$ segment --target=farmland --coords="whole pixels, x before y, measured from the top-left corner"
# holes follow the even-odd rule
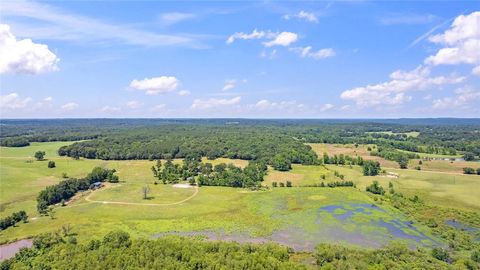
[[[429,249],[443,247],[452,242],[470,248],[450,251],[458,257],[468,253],[478,243],[469,239],[476,239],[480,226],[479,175],[464,175],[459,168],[463,166],[477,167],[478,161],[447,161],[422,159],[422,170],[413,169],[420,160],[411,158],[408,169],[399,169],[397,162],[371,155],[369,149],[379,148],[376,144],[355,144],[303,143],[307,148],[299,147],[295,142],[289,145],[303,151],[311,151],[321,158],[325,152],[329,156],[350,156],[379,162],[383,171],[374,176],[365,176],[361,164],[324,164],[320,160],[312,164],[292,163],[287,171],[282,160],[267,160],[261,154],[259,160],[241,159],[230,153],[217,157],[200,157],[197,164],[212,164],[212,173],[222,166],[247,170],[250,163],[265,162],[266,174],[259,186],[233,188],[226,186],[199,186],[188,181],[189,177],[164,182],[152,172],[152,166],[165,166],[170,160],[175,168],[183,168],[187,159],[178,157],[162,159],[124,159],[118,160],[60,156],[58,150],[72,145],[76,147],[89,141],[75,141],[32,142],[26,147],[0,147],[0,188],[1,192],[0,215],[5,218],[19,211],[27,211],[28,223],[20,222],[0,232],[0,242],[5,243],[69,229],[79,244],[87,244],[93,239],[100,239],[112,231],[124,231],[134,239],[154,239],[166,237],[202,237],[209,240],[234,241],[242,243],[262,243],[271,242],[292,248],[296,252],[293,258],[310,257],[316,246],[323,244],[336,245],[356,249],[376,249],[400,242],[411,248]],[[99,187],[79,191],[67,201],[50,206],[47,213],[42,214],[37,211],[37,197],[39,192],[68,178],[84,178],[96,167],[114,170],[120,182],[105,182]],[[364,191],[376,180],[387,194],[377,195]],[[449,226],[450,221],[457,226],[467,226],[474,231],[462,231]],[[353,186],[325,186],[330,183],[340,183],[351,180]],[[33,155],[38,151],[45,151],[44,160],[37,160]],[[461,236],[451,240],[452,231]],[[50,161],[56,162],[52,169],[47,166]],[[243,155],[251,157],[247,150]],[[291,154],[284,149],[286,155]]]

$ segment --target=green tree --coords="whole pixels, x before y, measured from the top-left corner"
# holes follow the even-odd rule
[[[463,156],[464,160],[467,161],[473,161],[475,158],[475,154],[471,152],[465,152]]]
[[[49,161],[48,164],[48,168],[55,168],[56,166],[55,162],[53,161]]]
[[[46,153],[44,152],[46,151],[37,151],[36,153],[35,151],[34,157],[39,161],[45,160],[44,159]]]
[[[291,168],[291,162],[285,156],[281,155],[276,155],[273,160],[272,165],[275,170],[282,171],[289,171]]]

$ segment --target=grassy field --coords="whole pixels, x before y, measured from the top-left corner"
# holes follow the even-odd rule
[[[398,163],[394,161],[386,160],[380,157],[370,156],[369,151],[366,149],[369,147],[373,149],[374,145],[360,145],[356,147],[352,144],[309,144],[316,153],[321,157],[325,152],[331,155],[337,155],[342,154],[352,156],[352,157],[359,156],[367,160],[374,160],[379,161],[382,167],[399,169]],[[466,167],[480,168],[480,162],[455,161],[443,160],[422,160],[423,165],[418,165],[421,159],[412,159],[409,162],[408,168],[414,168],[420,166],[423,170],[456,173],[463,174],[463,168]],[[463,155],[445,155],[421,153],[414,153],[417,154],[422,158],[459,158]],[[402,152],[408,152],[407,150]]]
[[[22,148],[1,148],[1,210],[2,216],[21,209],[26,210],[30,217],[30,222],[0,232],[0,242],[29,237],[44,232],[58,230],[66,224],[73,224],[73,231],[88,238],[100,236],[113,229],[122,229],[136,236],[150,237],[161,232],[193,232],[220,231],[228,233],[240,233],[249,237],[261,237],[300,248],[311,248],[320,241],[341,242],[365,246],[381,246],[395,237],[419,244],[431,244],[435,242],[428,234],[428,230],[420,225],[412,227],[405,225],[408,221],[399,211],[387,205],[375,206],[373,199],[359,189],[349,188],[277,188],[264,191],[258,191],[221,187],[201,187],[196,195],[184,202],[174,205],[154,205],[159,204],[171,204],[192,196],[194,189],[182,189],[163,184],[153,185],[153,178],[150,168],[155,161],[126,161],[74,160],[54,155],[56,149],[67,142],[36,144]],[[44,186],[59,182],[64,171],[70,176],[82,177],[95,166],[104,166],[117,169],[121,182],[92,192],[86,192],[67,206],[55,208],[53,217],[37,215],[35,197]],[[318,183],[322,174],[327,175],[327,180],[333,179],[333,171],[337,170],[351,178],[359,174],[358,168],[330,166],[306,166],[294,165],[292,171],[283,173],[270,171],[265,184],[283,177],[290,180],[296,185]],[[47,152],[46,158],[57,163],[57,168],[48,169],[45,161],[27,162],[36,150],[43,150]],[[151,199],[142,200],[141,187],[149,183]],[[240,166],[246,162],[221,159],[211,163],[230,162]],[[126,204],[108,204],[92,201],[120,201]],[[359,177],[360,188],[371,179]]]
[[[379,161],[382,167],[399,168],[398,163],[393,161],[387,160],[380,157],[374,156],[370,156],[368,148],[375,149],[376,145],[358,145],[358,147],[352,144],[334,144],[312,143],[314,144],[309,144],[319,157],[323,156],[323,153],[326,153],[331,156],[338,155],[342,154],[347,155],[354,157],[359,156],[367,160],[374,160]]]

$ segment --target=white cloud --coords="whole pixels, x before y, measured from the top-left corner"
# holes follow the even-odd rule
[[[102,112],[109,113],[115,113],[120,112],[120,108],[118,107],[114,107],[106,105],[107,106],[102,107],[101,110]]]
[[[286,112],[296,112],[304,110],[306,107],[305,105],[301,103],[297,103],[296,101],[284,101],[274,102],[267,100],[264,99],[257,102],[253,107],[253,108],[258,110],[261,111],[278,111],[283,113]]]
[[[318,19],[316,15],[315,14],[311,12],[307,12],[302,10],[299,13],[291,15],[285,15],[282,17],[286,20],[290,20],[289,19],[295,18],[303,20],[314,23],[318,23]]]
[[[191,19],[192,19],[196,17],[195,14],[178,12],[172,12],[170,13],[165,13],[160,15],[160,20],[162,24],[166,25],[170,25],[174,24]]]
[[[9,94],[0,96],[0,109],[4,110],[11,109],[19,109],[24,108],[33,100],[29,97],[25,98],[20,98],[20,96],[16,93],[11,93]]]
[[[186,90],[182,90],[178,92],[178,95],[183,96],[191,95],[190,94],[190,92]]]
[[[166,108],[166,104],[161,104],[157,105],[151,108],[151,111],[154,112],[164,112]]]
[[[61,106],[61,109],[65,111],[70,111],[75,109],[79,107],[80,106],[76,103],[72,102],[68,103],[67,103]]]
[[[472,69],[472,74],[479,76],[480,76],[480,65],[475,67]]]
[[[13,73],[36,74],[54,71],[58,70],[57,64],[59,60],[56,55],[49,50],[47,45],[35,43],[30,39],[17,40],[15,36],[10,31],[10,26],[5,24],[0,24],[0,74],[5,73]]]
[[[156,32],[143,30],[131,25],[123,24],[116,22],[111,23],[102,21],[98,19],[71,13],[65,10],[43,3],[21,0],[16,1],[2,1],[2,18],[17,19],[12,27],[17,31],[19,36],[27,36],[32,38],[62,40],[89,42],[99,42],[104,43],[107,41],[120,42],[131,45],[152,46],[175,45],[184,45],[197,46],[197,41],[190,36],[184,35],[179,35],[159,34]]]
[[[469,88],[460,88],[455,91],[456,96],[452,97],[446,97],[441,99],[437,99],[433,100],[432,104],[432,108],[438,110],[449,109],[447,110],[456,109],[468,109],[470,104],[478,104],[478,100],[480,99],[480,91],[475,91]]]
[[[444,85],[460,83],[464,81],[465,77],[452,76],[446,77],[444,76],[430,77],[430,68],[420,66],[411,71],[406,71],[398,70],[390,74],[390,79],[392,80],[383,83],[354,88],[343,92],[341,96],[342,99],[354,101],[360,107],[372,106],[385,104],[390,105],[399,105],[404,103],[410,101],[412,97],[407,95],[406,92],[424,90],[428,88],[437,87]]]
[[[320,111],[323,112],[327,111],[335,107],[333,104],[326,103],[328,104],[325,104],[320,107]]]
[[[460,15],[454,20],[450,28],[441,34],[435,35],[430,37],[428,40],[434,43],[443,45],[446,47],[440,49],[436,54],[428,57],[425,61],[425,63],[433,65],[450,64],[472,64],[476,65],[480,64],[480,12],[477,11],[467,15]]]
[[[233,79],[231,80],[226,80],[225,83],[224,88],[223,86],[222,91],[227,91],[232,89],[236,87],[237,81]]]
[[[296,33],[288,32],[280,32],[275,38],[270,41],[266,42],[263,42],[263,45],[267,47],[278,46],[288,46],[298,40],[298,36]]]
[[[45,102],[49,102],[53,101],[53,98],[49,96],[49,97],[44,98],[43,101]]]
[[[135,89],[145,91],[147,95],[151,95],[162,94],[170,92],[176,91],[178,86],[180,82],[176,77],[170,76],[162,76],[160,77],[146,78],[142,80],[134,80],[130,83],[130,87]]]
[[[133,100],[132,101],[128,101],[126,104],[127,107],[131,109],[138,109],[141,105],[141,103],[137,101]]]
[[[331,48],[327,48],[321,49],[317,51],[312,51],[312,47],[310,46],[306,46],[308,47],[301,47],[291,48],[290,50],[294,52],[299,54],[302,57],[309,57],[317,60],[320,59],[327,58],[335,56],[335,51]]]
[[[210,109],[229,105],[235,105],[239,103],[242,97],[238,96],[231,99],[218,99],[214,98],[206,99],[195,99],[191,105],[191,109],[201,109],[199,110]]]
[[[247,40],[252,39],[258,39],[272,37],[276,34],[270,32],[270,31],[264,32],[266,31],[259,31],[256,29],[254,29],[251,34],[241,32],[237,32],[230,36],[229,37],[226,42],[227,44],[231,44],[232,43],[237,39]]]

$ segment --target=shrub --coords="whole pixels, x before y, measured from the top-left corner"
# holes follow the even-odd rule
[[[292,182],[290,181],[286,181],[286,187],[292,187]]]
[[[373,181],[373,183],[369,186],[366,187],[366,191],[371,193],[380,195],[384,195],[385,192],[383,188],[379,185],[378,181]]]
[[[476,173],[474,169],[470,167],[467,167],[463,168],[464,175],[465,174],[474,174]]]
[[[53,161],[49,161],[48,164],[48,168],[55,168],[56,166],[55,162]]]
[[[277,187],[278,186],[277,182],[272,182],[272,187]]]
[[[285,187],[285,184],[282,182],[280,182],[279,185],[281,187]]]
[[[448,251],[442,248],[438,247],[433,249],[431,253],[433,257],[439,260],[444,261],[448,261],[449,257]]]

